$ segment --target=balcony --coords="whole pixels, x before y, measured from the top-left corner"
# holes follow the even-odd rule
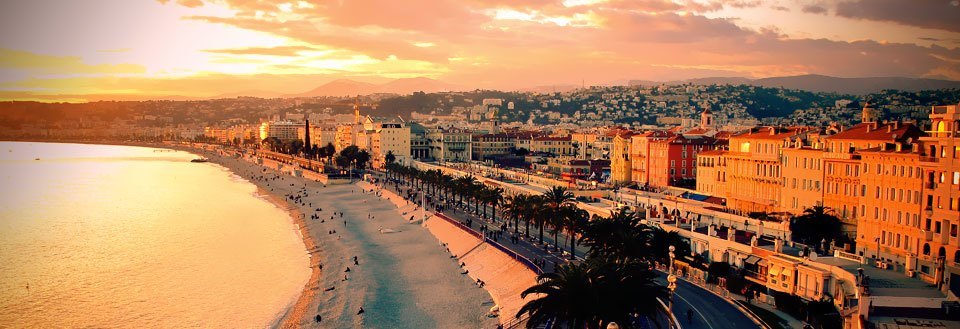
[[[937,183],[932,181],[931,181],[924,183],[924,188],[927,189],[936,189],[937,187]]]
[[[924,156],[919,158],[921,162],[926,162],[935,163],[939,162],[939,158],[938,158],[934,156]]]
[[[827,152],[828,153],[824,153],[823,157],[826,159],[852,160],[860,159],[860,155],[859,154],[849,153]]]
[[[924,230],[922,233],[926,242],[931,242],[933,239],[933,233],[932,231]]]
[[[766,275],[761,274],[755,271],[747,270],[742,270],[742,272],[741,272],[744,276],[746,278],[750,279],[755,282],[762,283],[766,283],[767,281]]]

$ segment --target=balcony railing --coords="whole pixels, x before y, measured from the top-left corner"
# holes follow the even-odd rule
[[[923,162],[930,162],[935,163],[939,162],[939,158],[932,156],[923,156],[925,157],[920,157],[920,161]]]

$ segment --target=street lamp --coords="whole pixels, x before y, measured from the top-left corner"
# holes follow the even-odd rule
[[[669,263],[667,280],[669,285],[667,287],[669,292],[668,299],[668,310],[672,311],[673,300],[672,299],[677,286],[676,284],[677,278],[673,271],[673,267],[675,254],[674,255],[675,247],[671,244],[668,249],[669,249],[669,253],[668,253],[670,261]]]

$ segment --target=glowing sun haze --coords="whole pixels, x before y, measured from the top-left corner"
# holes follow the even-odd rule
[[[669,80],[714,76],[762,77],[807,74],[820,74],[845,77],[888,76],[924,77],[960,80],[960,0],[663,1],[653,0],[320,0],[286,1],[254,0],[100,0],[78,1],[46,0],[11,0],[0,5],[0,99],[32,99],[46,95],[139,95],[205,97],[248,91],[299,93],[340,77],[376,83],[398,78],[427,77],[470,88],[507,89],[570,83],[604,84],[632,79]]]

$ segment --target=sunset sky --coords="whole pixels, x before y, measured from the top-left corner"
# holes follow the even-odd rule
[[[209,97],[229,93],[256,91],[300,93],[341,77],[370,83],[410,77],[428,77],[466,87],[507,89],[556,84],[605,84],[633,79],[668,80],[713,76],[763,77],[805,74],[820,74],[844,77],[899,76],[960,80],[960,0],[661,1],[651,0],[342,0],[336,1],[204,0],[10,0],[0,5],[0,99],[68,99],[119,98],[126,95]]]

